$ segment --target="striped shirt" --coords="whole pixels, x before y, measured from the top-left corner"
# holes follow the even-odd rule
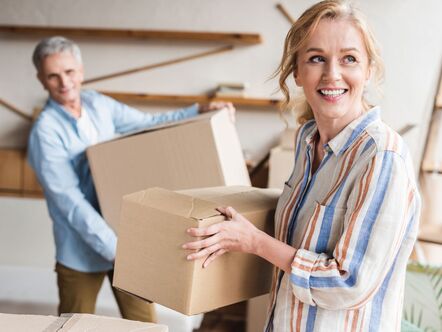
[[[420,201],[411,160],[407,148],[399,135],[380,120],[380,109],[376,107],[352,122],[324,146],[325,155],[316,172],[311,174],[317,131],[315,120],[308,121],[299,129],[295,144],[295,164],[293,172],[286,184],[276,211],[276,238],[297,248],[291,267],[291,275],[275,268],[268,322],[266,331],[325,331],[336,332],[359,331],[400,331],[400,326],[406,265],[417,235]]]

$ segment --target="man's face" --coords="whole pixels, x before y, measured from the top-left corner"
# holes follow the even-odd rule
[[[74,105],[80,101],[80,92],[83,79],[83,67],[70,52],[62,52],[46,56],[42,61],[40,70],[37,75],[38,78],[44,87],[49,93],[50,97],[63,106],[67,106]]]

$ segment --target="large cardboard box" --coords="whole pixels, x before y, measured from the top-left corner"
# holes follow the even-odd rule
[[[53,316],[35,315],[4,314],[0,313],[0,330],[4,332],[82,332],[86,331],[103,332],[168,332],[168,326],[110,317],[101,316],[86,314],[64,314],[60,317]]]
[[[158,127],[133,135],[102,143],[88,148],[87,153],[103,216],[115,231],[117,230],[122,196],[150,187],[157,186],[173,190],[182,189],[228,185],[251,185],[235,126],[230,120],[227,111],[220,111],[199,116],[182,123]]]
[[[125,196],[123,201],[113,285],[125,291],[188,315],[205,312],[270,292],[269,291],[272,274],[272,265],[264,260],[254,255],[235,252],[229,252],[219,257],[206,268],[202,268],[203,260],[187,261],[186,257],[189,252],[182,249],[181,245],[194,239],[185,232],[189,227],[205,227],[222,221],[226,218],[215,209],[220,206],[232,206],[252,222],[260,229],[273,234],[274,212],[281,190],[269,189],[259,189],[251,187],[234,186],[230,187],[206,188],[174,192],[158,188],[152,188]]]

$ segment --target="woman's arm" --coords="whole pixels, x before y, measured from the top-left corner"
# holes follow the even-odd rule
[[[291,264],[294,258],[296,249],[270,236],[264,232],[258,229],[248,220],[231,207],[226,208],[218,208],[218,210],[226,216],[228,220],[205,228],[190,228],[187,233],[196,237],[208,237],[202,240],[187,243],[183,245],[183,249],[198,250],[200,251],[188,255],[186,259],[193,260],[206,258],[202,267],[207,267],[212,261],[226,252],[231,251],[236,251],[258,255],[286,272],[290,273],[291,269]]]

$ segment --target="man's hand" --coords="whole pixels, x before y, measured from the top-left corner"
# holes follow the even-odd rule
[[[199,105],[199,113],[204,113],[210,111],[220,110],[223,109],[227,109],[230,118],[233,124],[234,122],[235,124],[235,114],[236,110],[232,103],[230,102],[216,101],[214,101],[204,105]]]

